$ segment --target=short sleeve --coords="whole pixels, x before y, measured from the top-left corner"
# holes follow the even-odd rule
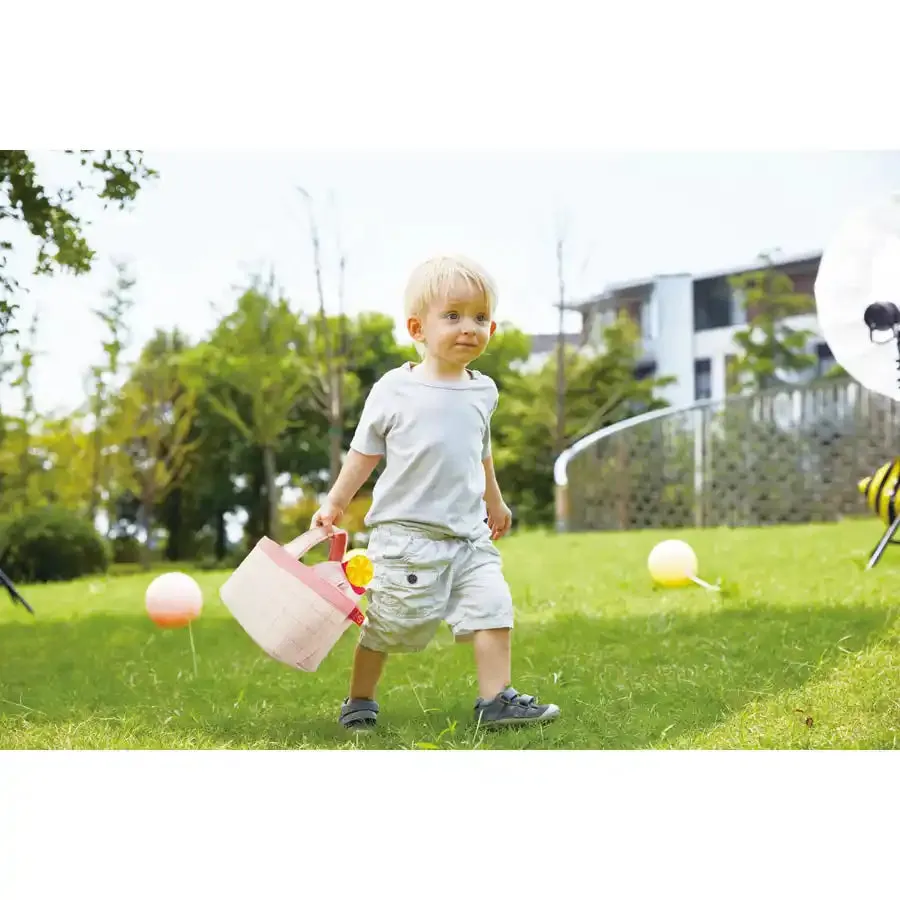
[[[488,415],[487,421],[484,433],[482,453],[482,461],[486,460],[492,456],[491,427],[491,420],[493,415],[497,408],[499,397],[495,394],[492,407]]]
[[[365,402],[362,414],[349,447],[362,455],[385,455],[386,449],[385,437],[387,432],[388,412],[385,402],[385,391],[381,383],[376,383],[371,390]]]

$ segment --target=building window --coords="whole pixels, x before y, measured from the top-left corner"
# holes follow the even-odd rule
[[[697,359],[694,363],[695,400],[704,400],[712,397],[711,363],[710,359]]]
[[[640,325],[642,338],[646,341],[654,341],[658,336],[658,309],[654,298],[652,296],[642,301],[640,308]]]
[[[635,380],[640,381],[652,378],[656,375],[657,369],[656,363],[651,361],[637,366],[634,371],[634,376]]]
[[[732,290],[726,278],[715,278],[693,282],[693,299],[694,331],[701,331],[733,325],[735,305],[732,295]]]
[[[726,328],[734,323],[734,302],[731,289],[727,278],[708,278],[702,281],[694,281],[694,331],[707,331],[711,328]]]
[[[603,342],[603,332],[616,322],[617,312],[615,309],[607,309],[603,310],[598,310],[594,312],[593,320],[590,331],[591,335],[590,343],[596,347],[600,347]]]

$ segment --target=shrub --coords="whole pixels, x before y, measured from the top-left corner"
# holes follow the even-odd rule
[[[128,535],[118,535],[110,541],[113,562],[120,564],[139,563],[141,560],[141,544],[135,537]]]
[[[68,510],[55,507],[39,507],[8,521],[4,529],[4,539],[0,555],[0,566],[13,581],[31,582],[65,581],[91,574],[105,572],[109,564],[109,556],[106,544],[89,522]]]

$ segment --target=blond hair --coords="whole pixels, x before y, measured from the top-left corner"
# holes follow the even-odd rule
[[[416,267],[409,278],[404,297],[404,308],[406,318],[423,315],[432,303],[438,300],[444,300],[452,294],[457,292],[461,286],[476,294],[481,294],[487,301],[492,319],[497,305],[497,291],[494,281],[486,271],[473,261],[461,256],[440,256],[428,260]]]

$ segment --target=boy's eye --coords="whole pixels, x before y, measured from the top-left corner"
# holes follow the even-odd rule
[[[446,318],[453,320],[457,319],[458,318],[458,314],[454,312],[451,312],[446,314]]]
[[[481,314],[477,316],[477,321],[482,324],[486,323],[488,321],[488,317],[485,315]]]

